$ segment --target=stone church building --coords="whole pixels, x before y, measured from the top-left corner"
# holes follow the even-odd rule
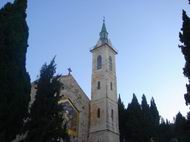
[[[66,123],[71,140],[71,142],[119,142],[119,134],[118,113],[117,92],[116,69],[115,60],[115,56],[117,52],[113,47],[110,40],[108,38],[108,33],[105,24],[104,20],[97,44],[90,51],[92,54],[92,67],[91,90],[91,100],[88,97],[74,78],[70,73],[61,77],[60,80],[64,86],[61,89],[61,93],[63,97],[59,103],[63,106],[64,114],[66,119]],[[35,93],[35,89],[34,84],[32,90],[31,95],[34,100]]]

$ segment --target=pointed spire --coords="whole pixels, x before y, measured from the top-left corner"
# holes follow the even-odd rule
[[[100,40],[104,43],[108,43],[108,34],[105,24],[105,16],[103,19],[103,23],[101,31],[99,35],[100,35]]]

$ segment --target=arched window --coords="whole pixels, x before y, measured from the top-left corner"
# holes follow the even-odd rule
[[[109,70],[112,71],[112,58],[113,57],[109,56]]]
[[[100,81],[98,81],[97,85],[97,89],[100,89],[101,87]]]
[[[97,118],[100,118],[100,108],[98,108],[97,113]]]
[[[100,54],[97,58],[97,70],[102,68],[102,58]]]

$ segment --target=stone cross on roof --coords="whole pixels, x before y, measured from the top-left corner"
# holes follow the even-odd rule
[[[70,75],[72,71],[71,68],[68,68],[68,75]]]

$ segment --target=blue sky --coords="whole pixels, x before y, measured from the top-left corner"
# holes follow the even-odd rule
[[[131,100],[133,92],[136,94],[140,103],[142,94],[146,95],[148,101],[154,96],[160,115],[171,120],[179,110],[185,115],[188,110],[184,100],[183,95],[186,91],[185,85],[187,81],[183,74],[182,68],[185,62],[182,53],[178,47],[179,41],[178,34],[182,24],[181,14],[183,9],[188,10],[189,6],[187,0],[135,0],[131,1],[123,0],[29,0],[27,12],[28,15],[27,20],[29,27],[30,36],[28,41],[29,45],[27,55],[27,70],[29,71],[32,81],[36,79],[42,64],[50,61],[56,54],[57,73],[64,74],[68,73],[67,68],[71,67],[73,71],[73,75],[86,93],[90,98],[91,82],[91,70],[92,65],[90,49],[95,45],[99,37],[99,33],[101,29],[103,16],[106,16],[106,24],[109,36],[114,46],[119,52],[117,56],[117,83],[119,93],[126,106]],[[0,8],[8,1],[12,2],[14,0],[0,0]]]

